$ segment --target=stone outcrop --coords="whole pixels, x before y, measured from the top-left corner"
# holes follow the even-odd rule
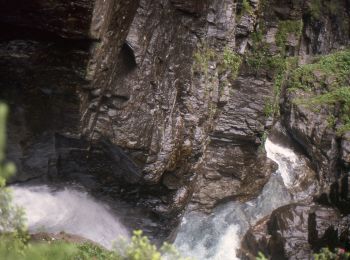
[[[254,259],[260,250],[272,259],[306,259],[313,253],[327,246],[331,248],[342,247],[348,249],[349,245],[348,228],[348,210],[349,206],[348,191],[348,151],[347,146],[348,134],[341,131],[344,126],[342,104],[318,104],[313,98],[329,92],[335,89],[349,85],[349,75],[347,69],[341,74],[341,64],[338,68],[336,62],[348,64],[348,58],[338,60],[330,58],[321,69],[317,65],[305,67],[310,69],[301,73],[302,68],[285,74],[279,102],[281,122],[290,136],[302,149],[305,154],[310,158],[322,187],[319,193],[314,194],[316,205],[301,204],[293,204],[278,209],[250,229],[245,236],[242,242],[242,249],[240,253],[243,259]],[[349,34],[341,32],[349,20],[349,11],[346,1],[335,1],[332,9],[321,1],[299,2],[293,0],[291,6],[285,3],[277,4],[273,11],[280,20],[302,19],[303,28],[297,41],[290,36],[286,38],[286,52],[290,55],[297,55],[299,63],[318,63],[313,60],[314,55],[336,52],[341,56],[340,50],[344,49],[349,43]],[[273,35],[279,35],[268,28],[266,37],[270,42]],[[337,67],[335,71],[331,71],[332,66]],[[306,80],[306,75],[312,76]],[[297,46],[292,42],[298,42]]]
[[[119,199],[138,208],[151,222],[133,223],[133,227],[146,229],[147,233],[162,239],[167,238],[176,226],[185,207],[189,204],[189,209],[209,212],[217,205],[228,200],[246,201],[258,195],[275,168],[262,148],[267,133],[280,113],[281,121],[294,141],[300,145],[317,170],[324,194],[319,199],[327,208],[317,208],[316,212],[337,206],[330,214],[335,223],[343,221],[334,211],[346,213],[350,143],[348,133],[340,137],[327,124],[328,111],[313,112],[293,103],[298,97],[308,95],[301,91],[292,93],[283,90],[287,76],[282,73],[293,63],[310,63],[315,55],[342,49],[349,45],[349,2],[344,0],[334,1],[334,7],[324,1],[273,0],[265,1],[252,0],[246,1],[219,0],[209,1],[159,0],[123,1],[119,0],[25,1],[14,0],[10,3],[4,0],[0,13],[0,97],[12,107],[9,128],[9,158],[17,163],[19,173],[11,182],[40,181],[77,181],[94,192]],[[309,216],[310,206],[287,209],[297,216]],[[285,245],[277,244],[276,249],[289,256]],[[303,228],[303,240],[307,231],[305,223],[295,223]],[[299,254],[308,254],[315,248],[310,246]],[[268,231],[262,229],[261,237]],[[259,248],[268,246],[265,242]]]
[[[0,97],[10,104],[12,113],[9,125],[9,158],[15,161],[18,166],[18,174],[11,182],[38,181],[78,181],[94,191],[102,190],[130,203],[134,203],[158,216],[160,223],[167,223],[163,234],[168,234],[173,225],[167,225],[172,221],[177,221],[180,213],[191,199],[192,193],[196,192],[192,204],[196,209],[208,211],[219,202],[236,197],[245,200],[259,193],[271,172],[271,168],[259,146],[265,122],[262,110],[264,99],[271,94],[271,83],[252,78],[246,83],[244,74],[233,71],[232,66],[239,68],[240,58],[234,51],[236,47],[236,14],[241,7],[229,0],[207,1],[135,1],[97,1],[93,2],[73,1],[68,3],[36,1],[5,3],[1,13],[0,24],[3,29],[0,46],[1,60],[1,83]],[[227,188],[211,197],[205,195],[214,193],[224,182]],[[246,189],[250,182],[257,179],[256,185]],[[207,167],[216,178],[208,178]],[[221,143],[225,144],[224,152],[221,147]],[[218,168],[217,159],[222,161]],[[246,161],[251,165],[244,168]]]
[[[311,254],[313,250],[317,251],[323,247],[329,247],[332,249],[339,247],[349,250],[349,235],[348,226],[349,216],[342,217],[338,210],[328,207],[323,207],[315,205],[292,204],[280,208],[273,212],[270,217],[262,220],[247,232],[243,240],[240,255],[242,259],[254,259],[257,254],[261,252],[273,259],[304,259]]]
[[[186,205],[195,189],[196,193],[193,202],[196,208],[207,211],[219,202],[232,197],[247,199],[257,194],[267,180],[271,170],[259,145],[266,119],[262,111],[265,98],[271,96],[271,83],[251,77],[247,83],[244,71],[235,81],[236,73],[230,67],[236,64],[228,63],[235,53],[236,43],[236,13],[243,12],[239,4],[224,0],[211,2],[201,1],[134,1],[120,2],[111,0],[92,3],[73,1],[69,4],[52,2],[28,2],[24,4],[6,4],[0,24],[13,30],[2,35],[2,86],[1,96],[12,105],[12,112],[9,157],[15,160],[19,166],[19,174],[14,181],[61,176],[69,177],[69,171],[75,169],[71,176],[77,176],[84,173],[76,167],[64,169],[63,165],[87,156],[95,163],[99,157],[101,165],[108,165],[112,156],[110,149],[104,149],[101,140],[106,139],[122,152],[123,156],[111,159],[117,165],[122,165],[120,158],[129,158],[133,170],[120,171],[112,167],[94,167],[89,163],[88,173],[101,179],[102,172],[109,172],[107,179],[118,179],[127,186],[137,183],[147,198],[136,198],[151,206],[151,210],[162,216],[176,216]],[[210,198],[202,194],[212,194],[222,183],[226,183],[226,190]],[[251,180],[260,179],[250,190],[246,189]],[[207,168],[217,177],[208,179]],[[256,2],[252,7],[257,12],[258,6]],[[215,164],[217,160],[223,161],[220,165]],[[251,24],[247,31],[253,31]],[[221,142],[226,148],[222,151]],[[152,191],[158,189],[157,195]]]

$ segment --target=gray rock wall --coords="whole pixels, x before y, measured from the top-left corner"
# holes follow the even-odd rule
[[[292,106],[287,95],[279,94],[278,83],[282,61],[289,57],[297,57],[298,63],[308,63],[315,54],[325,54],[349,45],[349,1],[337,0],[331,7],[327,1],[300,1],[294,0],[248,1],[249,7],[241,1],[222,0],[206,1],[159,0],[122,1],[116,0],[74,1],[52,1],[3,1],[3,7],[0,11],[0,97],[10,104],[12,113],[9,129],[9,157],[17,162],[19,174],[13,181],[74,179],[93,189],[109,193],[143,209],[157,221],[165,238],[172,231],[186,206],[190,209],[208,212],[219,203],[232,199],[246,201],[258,194],[275,168],[268,160],[262,148],[266,134],[279,115],[275,108],[280,105],[281,118],[289,133],[303,148],[315,165],[327,188],[333,182],[341,181],[334,172],[341,166],[344,172],[349,163],[349,138],[337,139],[334,133],[324,129],[322,114],[304,114],[300,109]]]

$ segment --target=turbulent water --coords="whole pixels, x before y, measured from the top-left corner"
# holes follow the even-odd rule
[[[196,259],[227,260],[236,259],[236,251],[239,247],[241,238],[250,226],[263,217],[270,214],[274,209],[294,201],[290,191],[299,184],[298,173],[306,167],[304,161],[290,149],[274,143],[267,139],[265,146],[267,156],[278,164],[278,170],[274,173],[257,198],[246,203],[230,202],[217,207],[210,216],[196,212],[189,212],[185,214],[175,244],[184,255],[191,256]],[[82,236],[110,248],[113,241],[119,237],[128,235],[126,228],[122,225],[105,204],[97,201],[84,192],[73,189],[54,190],[46,186],[25,187],[13,186],[15,203],[25,209],[28,220],[28,227],[31,232],[46,231],[54,234],[61,231]]]
[[[62,190],[55,191],[47,186],[35,186],[27,187],[13,186],[13,197],[15,204],[24,208],[26,215],[28,228],[31,233],[40,232],[58,233],[62,231],[72,234],[78,235],[96,242],[106,247],[111,248],[113,241],[117,239],[121,236],[127,237],[128,233],[125,227],[119,222],[117,217],[113,215],[108,207],[104,203],[96,201],[85,192],[66,188]]]
[[[204,214],[189,212],[186,214],[180,228],[175,244],[181,252],[197,259],[224,260],[230,260],[237,259],[235,251],[239,248],[241,239],[250,226],[279,207],[287,204],[293,201],[293,197],[289,190],[298,184],[298,178],[295,173],[305,166],[305,161],[300,158],[291,149],[278,145],[267,139],[265,146],[267,157],[274,161],[278,164],[278,170],[273,174],[260,195],[255,199],[245,203],[234,202],[230,202],[215,208],[212,214],[208,216]]]

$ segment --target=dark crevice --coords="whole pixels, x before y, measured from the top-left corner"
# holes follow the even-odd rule
[[[32,28],[28,28],[14,25],[0,22],[0,42],[6,42],[15,40],[32,41],[36,41],[44,43],[55,43],[55,45],[61,46],[68,49],[80,49],[88,52],[92,44],[99,41],[92,39],[81,39],[65,38],[61,37],[56,34],[38,29]]]

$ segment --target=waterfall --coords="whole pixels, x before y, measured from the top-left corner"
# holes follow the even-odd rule
[[[83,191],[66,188],[62,190],[54,190],[44,185],[42,186],[12,186],[14,203],[24,209],[27,220],[28,229],[30,233],[42,232],[57,233],[63,231],[67,233],[78,235],[96,242],[108,248],[112,248],[112,243],[120,237],[128,237],[128,230],[119,222],[117,217],[112,214],[108,206],[101,202],[97,201]]]
[[[303,172],[309,172],[305,160],[291,149],[275,143],[267,139],[265,145],[267,156],[278,164],[278,170],[272,174],[269,180],[258,197],[250,201],[243,203],[233,201],[217,206],[210,215],[198,212],[187,212],[184,217],[174,244],[185,255],[196,259],[225,260],[237,259],[235,251],[239,248],[241,239],[250,226],[279,207],[290,203],[299,197],[295,195],[303,192],[295,192],[295,188],[303,181],[299,178],[307,176]],[[128,231],[119,221],[106,204],[95,200],[84,191],[71,188],[67,188],[59,190],[44,185],[40,186],[12,186],[14,203],[24,208],[28,222],[28,228],[31,233],[40,232],[58,233],[62,231],[82,236],[98,243],[108,248],[112,248],[112,242],[121,236],[128,237]]]
[[[306,161],[289,148],[277,144],[268,139],[266,139],[265,148],[268,158],[274,161],[278,164],[278,170],[272,174],[269,180],[258,197],[245,203],[233,202],[226,203],[215,208],[211,215],[195,212],[186,212],[176,239],[175,244],[183,254],[190,256],[196,259],[225,260],[229,260],[238,259],[235,252],[240,246],[240,240],[251,225],[253,225],[260,219],[268,215],[277,208],[290,203],[294,201],[295,195],[291,192],[300,182],[299,177],[306,177],[298,174],[302,169],[309,169],[306,165]]]

